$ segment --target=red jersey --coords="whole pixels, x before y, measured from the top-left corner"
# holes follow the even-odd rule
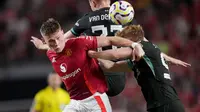
[[[97,42],[96,37],[87,36],[83,36],[78,38],[70,39],[65,43],[65,47],[61,53],[57,53],[51,50],[47,51],[47,55],[51,61],[54,69],[62,79],[66,87],[66,88],[70,95],[71,99],[80,100],[84,99],[90,96],[96,92],[98,92],[103,93],[107,91],[107,86],[104,75],[101,69],[98,64],[97,60],[91,58],[87,55],[87,51],[90,50],[96,50],[97,48]]]

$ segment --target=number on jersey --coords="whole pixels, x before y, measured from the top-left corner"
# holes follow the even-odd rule
[[[163,66],[168,70],[169,70],[168,64],[166,62],[164,58],[162,53],[160,54],[161,58],[161,61]],[[170,74],[168,73],[164,73],[163,76],[164,74],[164,78],[171,80]]]
[[[102,31],[101,37],[102,36],[107,36],[108,34],[108,28],[103,25],[95,25],[97,26],[92,26],[91,28],[93,33],[96,31]],[[122,26],[120,25],[111,25],[110,28],[110,32],[118,31],[122,29]],[[116,49],[117,47],[116,46],[112,46],[112,49]],[[102,48],[98,48],[98,51],[102,51]]]
[[[161,61],[163,65],[166,69],[170,69],[169,68],[164,58],[162,53],[160,54],[161,56]]]

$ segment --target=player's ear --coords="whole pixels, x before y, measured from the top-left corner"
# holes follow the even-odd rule
[[[97,4],[95,0],[92,0],[92,3],[95,8],[97,7]]]
[[[61,32],[64,34],[63,28],[62,30],[61,28]]]

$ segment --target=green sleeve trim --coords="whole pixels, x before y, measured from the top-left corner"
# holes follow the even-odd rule
[[[144,54],[143,58],[150,68],[154,75],[155,77],[156,75],[155,74],[154,67],[150,59],[145,55]]]
[[[128,65],[128,67],[132,70],[134,66],[132,62],[132,60],[128,59],[126,61]]]
[[[87,36],[87,34],[85,33],[82,34],[85,36]]]
[[[72,28],[71,31],[73,35],[78,36],[80,35],[74,31],[74,28]]]

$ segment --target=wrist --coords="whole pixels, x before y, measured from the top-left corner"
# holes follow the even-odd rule
[[[138,43],[134,42],[130,45],[132,46],[130,47],[134,49],[135,47],[136,45],[137,47]]]
[[[40,46],[39,45],[39,49],[44,50],[48,50],[49,49],[48,45],[44,44]]]

